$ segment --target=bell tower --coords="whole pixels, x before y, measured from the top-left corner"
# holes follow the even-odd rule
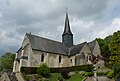
[[[69,19],[67,11],[66,12],[66,16],[65,20],[64,31],[62,35],[62,42],[68,47],[74,46],[73,45],[73,35],[70,29]]]

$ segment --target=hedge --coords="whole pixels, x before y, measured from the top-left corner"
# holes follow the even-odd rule
[[[54,68],[50,68],[50,72],[53,73],[59,73],[63,70],[76,71],[84,71],[91,72],[92,70],[92,65],[79,65],[81,66],[76,66],[68,67]],[[22,73],[31,74],[36,74],[36,71],[38,67],[21,67],[21,71]]]
[[[113,76],[114,78],[114,71],[112,69],[109,73],[108,71],[107,77],[111,79]]]

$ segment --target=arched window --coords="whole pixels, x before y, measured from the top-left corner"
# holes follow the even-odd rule
[[[61,63],[61,56],[59,56],[59,63]]]
[[[41,57],[41,62],[44,62],[44,54],[42,54]]]
[[[71,64],[72,63],[72,59],[70,59]]]

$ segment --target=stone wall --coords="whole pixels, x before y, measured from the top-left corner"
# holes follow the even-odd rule
[[[90,55],[91,57],[91,53],[90,49],[86,43],[81,50],[79,54],[76,54],[76,58],[75,56],[76,62],[75,61],[76,65],[82,65],[91,64],[92,62],[88,59]]]
[[[69,59],[69,66],[75,66],[75,54],[73,57],[72,55]]]
[[[62,55],[58,54],[50,53],[40,51],[34,50],[33,49],[33,54],[32,52],[30,59],[31,57],[31,67],[38,67],[40,64],[45,63],[50,67],[55,67],[53,68],[58,67],[69,67],[70,62],[69,64],[70,61],[68,60],[71,59],[67,56]],[[41,57],[43,53],[44,57],[44,61],[43,62],[41,61],[42,57]],[[61,56],[61,61],[59,64],[59,56]]]
[[[13,68],[13,72],[19,72],[21,67],[28,67],[28,63],[30,63],[28,61],[30,53],[30,47],[31,47],[29,43],[29,38],[28,40],[27,36],[25,36],[21,47],[16,54],[16,55]]]
[[[99,45],[97,41],[96,42],[93,52],[92,52],[94,56],[95,54],[96,58],[99,54],[101,56],[100,46]]]

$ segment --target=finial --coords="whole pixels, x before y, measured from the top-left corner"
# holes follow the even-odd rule
[[[66,15],[68,13],[68,9],[66,5]]]
[[[67,11],[67,5],[66,7],[66,13]]]

